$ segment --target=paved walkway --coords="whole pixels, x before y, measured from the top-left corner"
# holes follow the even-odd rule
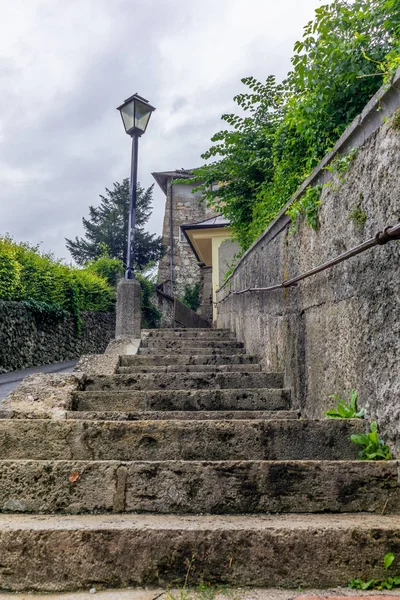
[[[200,590],[192,588],[166,591],[160,588],[146,589],[133,589],[98,591],[94,588],[87,592],[74,592],[59,594],[48,594],[0,593],[0,600],[40,600],[134,600],[295,600],[392,600],[399,597],[399,592],[361,592],[344,588],[339,588],[327,590],[311,590],[300,592],[296,590],[244,588],[230,588],[219,594],[217,589],[212,588]]]
[[[9,393],[27,376],[36,373],[53,373],[60,372],[67,373],[72,371],[77,362],[76,359],[72,361],[67,361],[48,365],[44,365],[33,367],[18,371],[14,371],[0,375],[0,404]]]

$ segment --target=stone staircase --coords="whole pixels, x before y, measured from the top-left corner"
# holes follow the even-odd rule
[[[177,330],[145,330],[138,356],[122,356],[116,375],[88,377],[83,390],[75,393],[73,409],[64,420],[0,419],[0,588],[12,590],[68,590],[95,586],[174,585],[184,580],[190,562],[190,583],[215,582],[231,585],[299,587],[346,585],[352,577],[382,577],[382,558],[389,550],[400,556],[398,461],[376,462],[356,461],[357,447],[348,439],[352,433],[365,430],[363,420],[305,420],[291,406],[290,390],[284,389],[282,373],[263,373],[255,357],[247,355],[232,333],[225,330]]]

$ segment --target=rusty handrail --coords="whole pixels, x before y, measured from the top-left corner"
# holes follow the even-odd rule
[[[338,264],[373,247],[377,245],[383,245],[391,241],[400,239],[400,222],[396,225],[392,226],[387,226],[384,230],[377,233],[374,237],[351,249],[343,253],[334,259],[332,259],[296,277],[283,281],[282,283],[267,287],[259,288],[247,288],[239,291],[229,290],[228,294],[214,304],[217,305],[223,302],[231,295],[239,295],[251,292],[267,292],[290,287],[296,286],[298,282]]]

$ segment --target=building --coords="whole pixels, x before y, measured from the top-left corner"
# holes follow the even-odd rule
[[[193,171],[179,170],[152,173],[154,178],[166,196],[162,238],[166,253],[159,263],[158,278],[159,283],[169,282],[175,296],[180,297],[184,295],[186,285],[194,285],[200,282],[200,295],[201,305],[199,311],[205,317],[211,319],[213,298],[229,267],[237,250],[237,245],[230,242],[223,245],[231,236],[228,220],[215,213],[215,209],[208,207],[200,192],[192,192],[196,185],[191,183],[171,183],[177,179],[190,179]],[[221,248],[221,261],[219,257],[219,248]]]

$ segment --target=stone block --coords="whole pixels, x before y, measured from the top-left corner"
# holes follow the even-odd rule
[[[0,423],[0,456],[4,459],[62,460],[66,459],[85,460],[120,460],[124,461],[143,460],[157,461],[164,460],[356,460],[358,447],[350,441],[350,435],[366,431],[362,420],[324,421],[290,420],[255,420],[208,421],[188,420],[150,421],[116,421],[42,420],[2,419]]]
[[[179,411],[236,410],[287,410],[290,406],[290,390],[284,389],[219,389],[185,390],[134,391],[127,389],[122,389],[111,391],[80,391],[73,394],[73,408],[82,411],[107,411],[112,410],[117,411],[156,410]]]
[[[130,280],[124,279],[119,281],[117,289],[116,322],[116,340],[127,338],[140,338],[141,332],[141,290],[140,283],[136,280]]]
[[[146,585],[183,585],[187,576],[187,562],[196,557],[189,577],[192,585],[207,582],[234,585],[298,588],[311,587],[346,586],[351,578],[385,578],[385,572],[381,560],[388,548],[399,548],[400,517],[373,515],[261,515],[225,516],[125,515],[80,515],[0,515],[0,552],[2,564],[1,583],[3,589],[18,591],[28,589],[42,591],[84,589],[96,584],[110,587]]]
[[[140,373],[129,375],[99,376],[88,376],[84,383],[86,390],[156,390],[175,390],[190,389],[194,390],[209,389],[274,388],[281,388],[283,381],[282,374],[261,372],[257,373],[247,372],[234,373],[213,372],[209,373]]]

